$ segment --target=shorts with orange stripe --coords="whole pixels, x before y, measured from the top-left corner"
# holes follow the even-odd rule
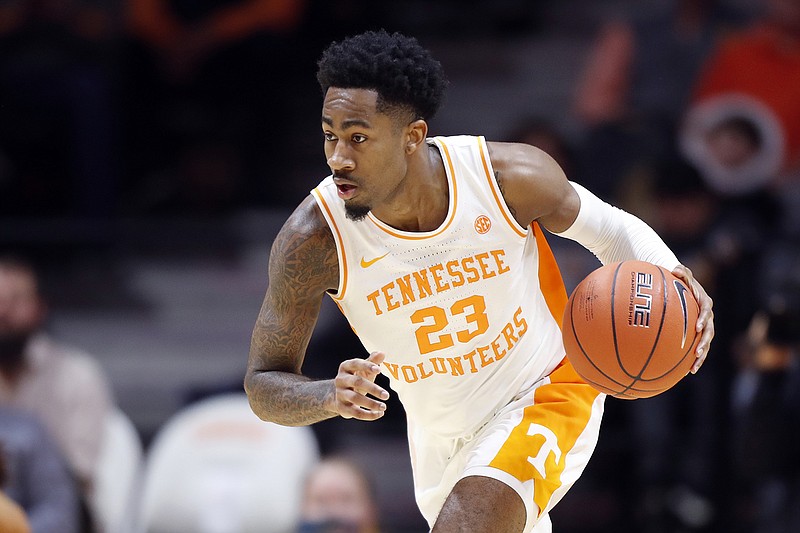
[[[548,513],[581,475],[596,446],[606,396],[594,390],[581,379],[566,359],[552,373],[516,396],[473,435],[457,438],[443,438],[409,424],[409,437],[417,503],[431,528],[453,486],[462,478],[475,475],[493,478],[505,483],[517,492],[525,504],[527,515],[525,532],[545,533],[551,531]]]

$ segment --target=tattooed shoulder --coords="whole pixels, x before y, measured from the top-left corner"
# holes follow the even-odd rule
[[[270,257],[270,283],[276,283],[286,289],[298,291],[297,297],[305,293],[314,294],[337,288],[339,274],[336,246],[332,233],[313,199],[309,197],[295,211],[287,221],[274,241]]]
[[[259,370],[276,369],[299,373],[305,350],[314,328],[325,291],[338,284],[338,265],[335,243],[324,219],[317,209],[312,199],[310,204],[307,200],[290,216],[273,243],[269,261],[269,281],[267,291],[253,333],[251,343],[251,365]]]

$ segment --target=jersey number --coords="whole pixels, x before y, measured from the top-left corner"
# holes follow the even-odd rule
[[[449,316],[463,315],[469,325],[467,329],[456,331],[455,336],[459,342],[464,343],[487,331],[489,325],[484,296],[474,295],[456,302],[447,310],[437,306],[420,309],[411,315],[411,322],[415,324],[421,324],[415,332],[420,354],[424,354],[454,346],[453,335],[448,333],[438,334],[449,324]]]

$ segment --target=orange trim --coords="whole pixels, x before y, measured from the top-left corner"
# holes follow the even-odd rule
[[[340,301],[338,301],[334,299],[334,302],[337,306],[342,315],[344,316],[351,328],[354,334],[358,337],[358,333],[349,321]]]
[[[418,235],[414,235],[410,232],[399,233],[369,213],[368,218],[381,230],[397,238],[409,240],[420,240],[434,237],[444,232],[454,220],[457,207],[458,194],[457,193],[457,186],[454,168],[450,154],[446,146],[443,142],[439,142],[445,156],[449,170],[447,174],[453,196],[452,201],[452,207],[449,212],[447,221],[437,230],[432,233],[425,233]]]
[[[548,308],[560,328],[568,299],[566,289],[555,258],[542,230],[537,222],[532,222],[531,227],[536,241],[539,258],[539,265],[538,272],[541,290]]]
[[[317,199],[319,204],[322,206],[327,215],[326,218],[332,228],[341,260],[340,270],[341,274],[340,286],[337,295],[330,295],[334,301],[341,300],[344,296],[347,287],[348,275],[347,263],[343,239],[333,216],[331,210],[320,191],[316,188],[311,191]]]
[[[540,514],[547,508],[554,492],[562,485],[561,476],[566,467],[566,459],[591,420],[593,404],[600,393],[582,381],[567,360],[550,374],[550,382],[542,385],[533,392],[533,404],[524,409],[522,420],[513,430],[490,465],[507,473],[523,483],[533,480],[534,485],[533,498]],[[551,451],[544,460],[544,477],[528,459],[540,454],[547,438],[538,432],[528,433],[532,425],[544,426],[556,435],[560,457]]]
[[[496,181],[489,168],[487,151],[489,147],[485,147],[483,138],[478,138],[478,142],[479,150],[485,174],[494,198],[502,213],[506,221],[513,230],[519,235],[524,238],[528,235],[523,231],[511,215],[499,189]]]

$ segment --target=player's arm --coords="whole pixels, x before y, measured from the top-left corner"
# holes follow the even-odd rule
[[[307,425],[336,416],[373,420],[382,416],[385,404],[367,396],[387,398],[389,394],[373,382],[384,354],[376,353],[365,359],[350,359],[341,363],[337,377],[327,380],[315,380],[302,375],[301,368],[325,292],[337,288],[339,275],[336,246],[331,233],[313,198],[309,196],[288,219],[273,243],[269,261],[269,285],[252,334],[245,387],[253,411],[262,419],[285,425]]]
[[[697,361],[692,371],[698,370],[704,359],[714,333],[712,301],[703,288],[694,278],[690,270],[681,264],[659,236],[642,220],[603,201],[580,185],[568,181],[561,167],[545,152],[529,145],[506,143],[489,143],[489,152],[499,185],[507,204],[520,225],[526,226],[535,220],[553,233],[577,241],[595,254],[603,264],[619,261],[637,259],[659,265],[673,272],[690,286],[701,308],[696,330],[703,332],[697,351]]]

